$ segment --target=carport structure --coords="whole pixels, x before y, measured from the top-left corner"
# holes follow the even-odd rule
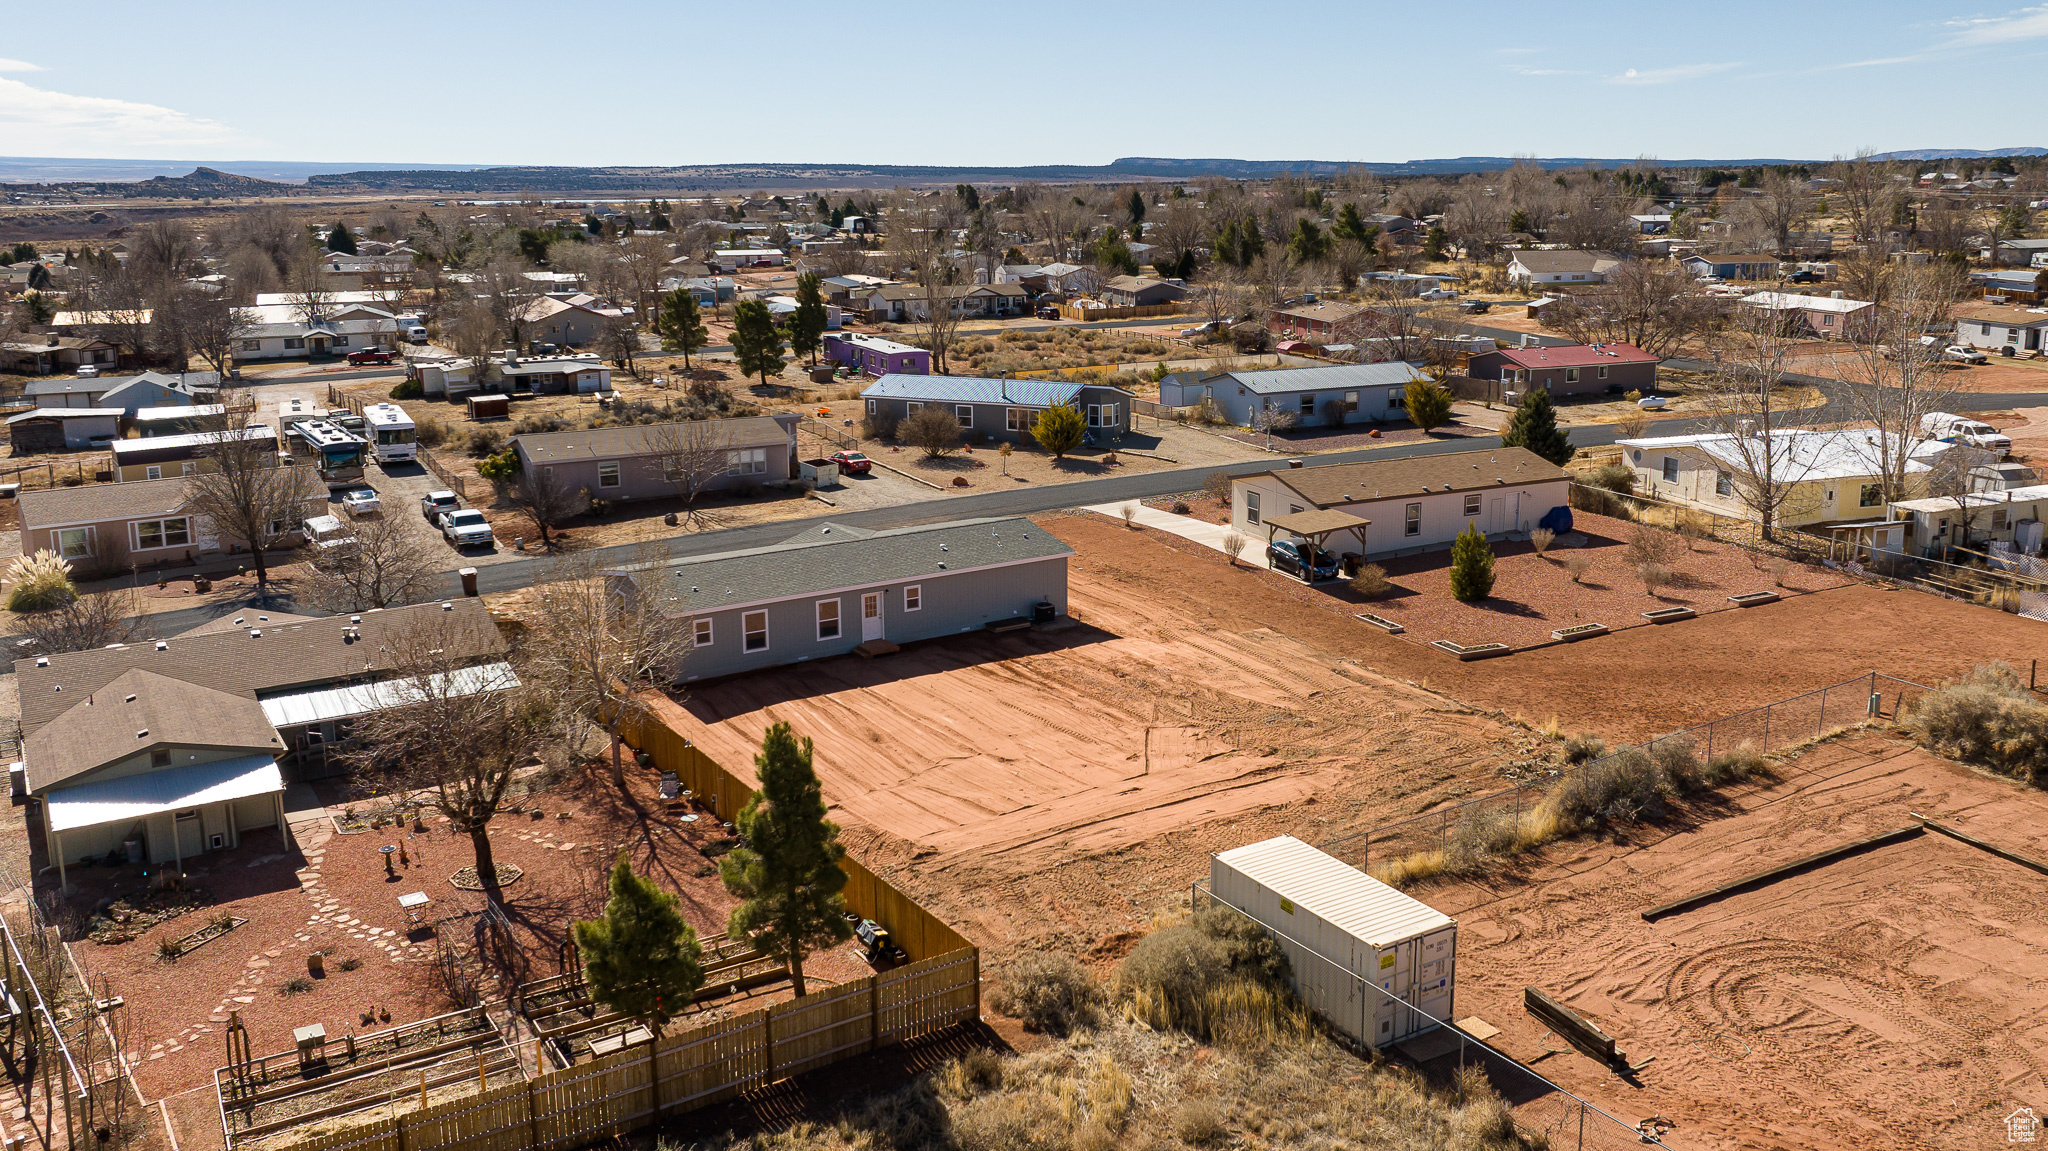
[[[1326,509],[1312,509],[1271,517],[1265,520],[1269,547],[1278,533],[1285,533],[1306,540],[1317,551],[1328,550],[1325,546],[1328,537],[1345,532],[1353,532],[1362,555],[1366,548],[1366,530],[1371,521],[1341,511]],[[1304,577],[1304,583],[1313,583],[1312,574]]]

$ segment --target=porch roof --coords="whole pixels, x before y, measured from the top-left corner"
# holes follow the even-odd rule
[[[205,804],[279,793],[285,790],[280,769],[272,756],[260,754],[173,768],[55,790],[46,795],[51,829],[57,832],[139,819],[153,814],[186,809]]]

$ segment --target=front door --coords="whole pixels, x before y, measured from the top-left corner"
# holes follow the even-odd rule
[[[1487,529],[1488,535],[1508,530],[1506,510],[1506,502],[1504,497],[1490,497],[1488,507],[1488,522]]]
[[[884,638],[884,626],[882,610],[882,595],[879,591],[862,594],[861,623],[861,633],[863,642]]]

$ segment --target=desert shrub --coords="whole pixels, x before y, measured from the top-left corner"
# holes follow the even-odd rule
[[[424,397],[423,383],[418,380],[406,380],[393,387],[389,393],[389,397],[394,400],[420,399]]]
[[[1052,1091],[1018,1091],[980,1096],[953,1111],[954,1138],[961,1151],[1065,1151],[1068,1126]]]
[[[1572,828],[1590,828],[1662,813],[1663,804],[1658,773],[1649,756],[1637,749],[1628,749],[1568,775],[1551,793],[1548,802],[1562,823]]]
[[[874,413],[864,417],[861,428],[861,438],[868,440],[886,440],[894,438],[898,430],[899,422],[893,415],[886,413]]]
[[[7,600],[7,610],[15,612],[30,612],[48,610],[64,606],[78,597],[70,579],[71,565],[54,552],[42,548],[31,555],[15,559],[10,567],[8,577],[11,585]]]
[[[1244,535],[1235,531],[1226,532],[1222,540],[1222,549],[1229,558],[1230,562],[1234,567],[1249,541]]]
[[[520,417],[513,423],[512,430],[515,435],[542,434],[569,429],[570,425],[568,421],[556,415],[544,413],[536,413]]]
[[[297,976],[282,983],[278,990],[278,995],[287,997],[309,992],[314,989],[314,984],[310,978],[303,976]]]
[[[1587,733],[1581,733],[1565,740],[1564,757],[1567,764],[1575,764],[1598,758],[1605,753],[1606,745],[1600,737]]]
[[[1651,422],[1649,414],[1639,409],[1623,414],[1613,424],[1618,438],[1626,439],[1641,438],[1646,433]]]
[[[1203,494],[1228,508],[1231,500],[1231,476],[1228,472],[1216,471],[1205,477],[1203,484]]]
[[[1683,737],[1670,737],[1653,742],[1648,749],[1649,758],[1658,775],[1660,789],[1671,795],[1683,795],[1702,790],[1705,785],[1702,764],[1690,739]]]
[[[178,942],[166,936],[158,938],[156,956],[159,961],[173,963],[180,958],[182,951]]]
[[[1539,527],[1531,531],[1530,538],[1532,549],[1540,556],[1544,556],[1555,541],[1555,534],[1551,529]]]
[[[1201,1146],[1217,1141],[1225,1132],[1225,1114],[1221,1106],[1210,1098],[1198,1097],[1184,1102],[1175,1114],[1173,1128],[1174,1136],[1190,1146]]]
[[[977,1047],[945,1065],[937,1075],[937,1086],[947,1095],[953,1098],[964,1100],[1001,1087],[1003,1082],[1003,1059],[995,1053],[985,1048]]]
[[[1138,504],[1134,501],[1125,503],[1119,507],[1119,514],[1128,527],[1134,527],[1138,512]]]
[[[1746,745],[1733,751],[1720,753],[1712,757],[1705,765],[1700,774],[1701,782],[1708,787],[1718,787],[1771,775],[1770,763],[1752,747]]]
[[[1383,567],[1377,564],[1367,563],[1360,566],[1357,572],[1349,582],[1350,589],[1363,597],[1374,598],[1386,594],[1393,587]]]
[[[1130,1015],[1156,1029],[1177,1029],[1201,1039],[1238,1043],[1268,1042],[1307,1031],[1307,1017],[1285,985],[1288,969],[1285,954],[1262,927],[1230,908],[1217,906],[1188,921],[1158,928],[1144,937],[1116,970],[1115,994]]]
[[[1656,596],[1659,590],[1671,582],[1673,574],[1669,567],[1658,563],[1641,563],[1636,566],[1635,573],[1643,585],[1646,595]]]
[[[1790,562],[1782,557],[1772,557],[1765,565],[1766,571],[1771,575],[1774,587],[1783,587],[1785,580],[1789,574],[1792,566]]]
[[[992,1001],[997,1010],[1021,1020],[1027,1030],[1064,1036],[1077,1027],[1094,1027],[1105,993],[1095,976],[1069,955],[1043,952],[1026,954],[1007,969]]]
[[[503,432],[494,427],[468,428],[462,438],[463,449],[470,457],[480,459],[494,455],[502,449],[505,439]]]
[[[1570,556],[1564,563],[1573,583],[1579,583],[1594,564],[1590,556],[1580,554]]]
[[[443,421],[430,417],[416,420],[415,438],[418,445],[425,448],[436,448],[446,442],[448,435],[447,425]]]
[[[1679,536],[1642,524],[1636,524],[1633,530],[1630,541],[1624,551],[1624,559],[1632,566],[1654,564],[1669,567],[1689,549]]]
[[[346,956],[337,961],[336,967],[339,971],[348,972],[359,969],[362,962],[360,958],[353,956]]]
[[[1446,869],[1462,872],[1489,860],[1511,856],[1521,847],[1520,820],[1516,810],[1505,806],[1494,807],[1483,804],[1476,804],[1468,808],[1453,827],[1447,846],[1454,865]]]
[[[2035,702],[2012,667],[2002,662],[1982,664],[1962,679],[1942,686],[1922,697],[1909,723],[1922,743],[1938,755],[1982,766],[2031,783],[2048,782],[2048,709]]]
[[[1191,513],[1191,506],[1184,501],[1176,500],[1171,503],[1169,510],[1172,514],[1183,515],[1187,515]]]
[[[1594,486],[1619,494],[1632,494],[1636,479],[1636,472],[1622,462],[1611,462],[1603,465],[1592,473],[1591,479]]]
[[[1513,1113],[1506,1101],[1497,1093],[1483,1068],[1476,1065],[1468,1065],[1459,1069],[1453,1090],[1459,1104],[1452,1118],[1452,1146],[1465,1147],[1518,1146]]]

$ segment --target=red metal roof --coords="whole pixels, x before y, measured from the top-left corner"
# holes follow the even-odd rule
[[[1659,363],[1660,359],[1631,344],[1623,343],[1609,343],[1596,345],[1574,345],[1543,347],[1501,347],[1496,350],[1516,366],[1528,368],[1563,367],[1567,368],[1632,363]]]

